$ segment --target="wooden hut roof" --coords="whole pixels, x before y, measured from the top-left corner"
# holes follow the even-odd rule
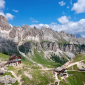
[[[11,58],[12,58],[16,56],[16,54],[15,54],[10,57]]]
[[[11,56],[10,59],[16,56],[21,57],[15,54]]]

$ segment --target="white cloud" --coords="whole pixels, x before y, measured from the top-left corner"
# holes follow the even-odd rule
[[[32,24],[31,27],[34,27],[35,26],[40,29],[42,26],[49,28],[51,28],[56,31],[61,32],[59,31],[63,30],[68,33],[78,33],[82,32],[80,33],[85,32],[85,19],[82,19],[76,22],[71,21],[70,22],[66,16],[66,18],[68,23],[56,24],[51,24],[53,23],[49,24]]]
[[[66,7],[69,8],[69,6]]]
[[[7,20],[11,20],[15,17],[11,14],[9,13],[6,13],[5,18],[6,16]]]
[[[69,21],[68,22],[68,23],[60,25],[61,24],[56,25],[55,27],[53,26],[54,31],[55,29],[59,31],[64,30],[69,33],[76,33],[81,32],[85,32],[85,19],[82,19],[77,22]]]
[[[85,12],[85,0],[78,0],[76,4],[75,2],[71,10],[74,10],[78,15],[78,13],[82,13]]]
[[[60,18],[58,18],[58,21],[63,24],[68,23],[69,22],[68,18],[69,19],[67,16],[63,16]]]
[[[60,5],[63,6],[67,3],[64,2],[63,1],[59,2]]]
[[[44,26],[44,27],[48,28],[51,27],[47,24],[33,24],[29,26],[33,27],[36,26],[36,27],[40,29],[40,28]]]
[[[5,6],[5,1],[4,0],[0,0],[0,9],[4,8]]]
[[[12,20],[14,17],[15,16],[9,13],[4,14],[2,10],[0,13],[0,15],[1,15],[5,16],[7,20]]]
[[[11,10],[17,13],[19,11],[17,10],[13,10],[15,9]]]

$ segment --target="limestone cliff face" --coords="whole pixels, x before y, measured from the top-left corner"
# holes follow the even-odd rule
[[[57,44],[54,42],[55,43],[51,42],[41,42],[41,46],[44,51],[50,51],[48,50],[56,52],[58,47],[57,48]]]

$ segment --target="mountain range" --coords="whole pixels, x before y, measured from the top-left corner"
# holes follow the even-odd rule
[[[32,29],[29,25],[24,25],[20,28],[19,26],[14,26],[13,29],[9,23],[8,23],[6,18],[4,16],[0,15],[0,52],[4,52],[5,51],[9,53],[9,54],[18,53],[19,53],[18,49],[17,49],[18,47],[20,51],[26,54],[31,55],[34,53],[34,49],[36,49],[38,52],[43,51],[44,53],[44,57],[46,58],[50,58],[52,54],[54,54],[60,57],[62,57],[64,54],[71,58],[73,58],[74,57],[76,53],[81,52],[83,52],[85,49],[85,45],[84,47],[85,42],[85,38],[82,38],[79,34],[75,35],[65,33],[64,31],[58,32],[56,32],[50,28],[43,27],[40,29],[36,28],[35,25]],[[23,50],[24,48],[25,50],[25,51]]]

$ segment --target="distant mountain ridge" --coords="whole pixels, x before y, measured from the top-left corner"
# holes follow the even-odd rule
[[[80,34],[76,34],[76,38],[83,38]]]
[[[79,34],[71,34],[70,33],[71,37],[78,38],[84,38]]]

